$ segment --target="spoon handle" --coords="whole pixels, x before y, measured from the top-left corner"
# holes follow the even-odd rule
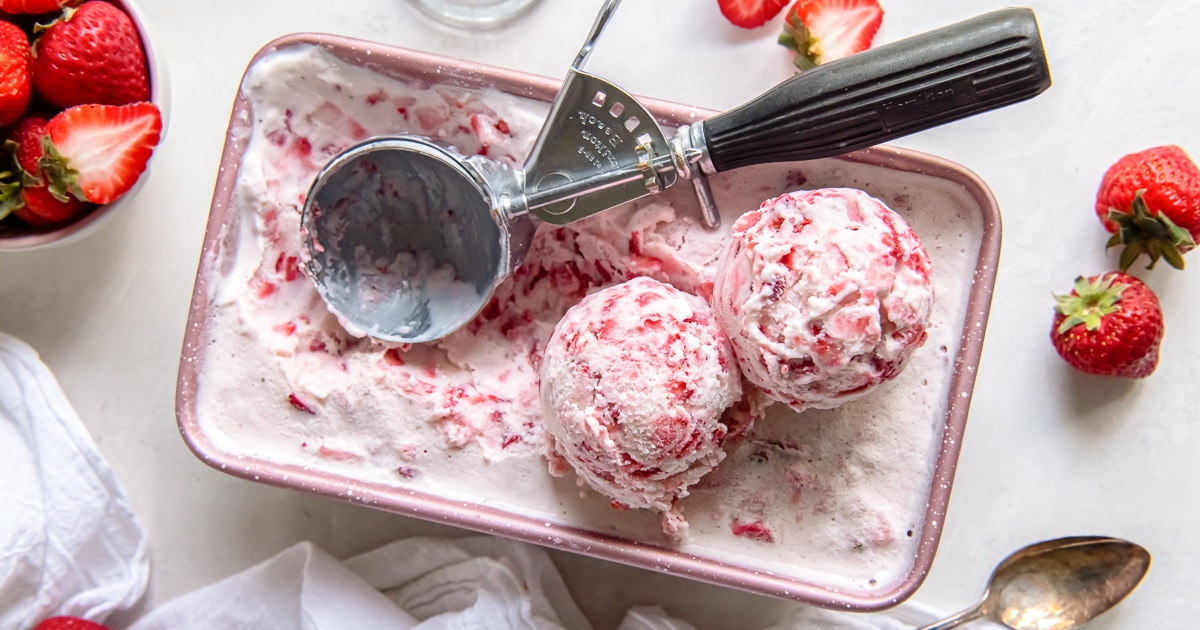
[[[973,607],[943,619],[917,629],[918,630],[946,630],[951,629],[978,619],[984,615],[983,605],[977,605]]]

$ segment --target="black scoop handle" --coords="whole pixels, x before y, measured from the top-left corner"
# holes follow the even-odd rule
[[[998,10],[824,64],[790,78],[754,100],[702,122],[709,157],[716,172],[762,163],[815,159],[851,152],[1036,96],[1052,84],[1034,12],[1024,7]]]

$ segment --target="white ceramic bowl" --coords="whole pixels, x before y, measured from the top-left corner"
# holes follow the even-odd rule
[[[136,184],[119,199],[111,203],[96,207],[87,213],[68,223],[48,228],[37,228],[26,226],[10,218],[0,222],[0,251],[12,251],[31,250],[60,245],[79,240],[92,233],[129,203],[149,177],[155,159],[151,158],[151,162]],[[168,73],[163,56],[155,51],[151,34],[144,14],[133,0],[109,0],[121,7],[128,13],[137,29],[147,56],[152,101],[159,107],[163,121],[161,145],[168,128],[170,92]]]

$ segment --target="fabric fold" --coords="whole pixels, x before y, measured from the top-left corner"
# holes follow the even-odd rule
[[[25,628],[48,616],[69,615],[101,622],[114,611],[131,607],[145,592],[149,569],[146,534],[138,522],[119,483],[49,369],[31,347],[16,338],[0,332],[0,462],[4,462],[3,491],[8,508],[0,512],[0,628]]]

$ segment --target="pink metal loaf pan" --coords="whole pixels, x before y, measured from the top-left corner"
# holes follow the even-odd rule
[[[195,284],[178,377],[176,400],[178,426],[187,444],[201,460],[220,471],[249,480],[320,495],[404,515],[506,537],[759,594],[844,610],[867,611],[889,608],[911,596],[922,583],[933,560],[941,534],[984,338],[1000,248],[1001,220],[996,201],[984,182],[962,166],[930,155],[884,145],[833,159],[844,164],[864,165],[938,180],[959,188],[969,202],[968,217],[976,233],[974,268],[953,270],[964,289],[961,335],[948,356],[949,385],[947,398],[941,399],[932,424],[941,428],[940,443],[933,446],[934,472],[927,490],[924,518],[910,535],[916,542],[910,568],[900,579],[868,592],[854,592],[741,563],[729,562],[601,532],[553,523],[541,518],[440,496],[399,485],[351,479],[336,471],[279,462],[221,449],[207,432],[197,406],[197,390],[204,380],[206,343],[213,331],[211,290],[221,275],[221,252],[236,249],[238,215],[231,210],[242,156],[248,142],[251,117],[247,100],[239,93],[231,116]],[[250,67],[269,52],[299,45],[319,46],[347,62],[391,76],[475,88],[490,87],[527,98],[551,102],[561,82],[556,80],[380,44],[321,34],[293,34],[270,43],[250,62]],[[690,123],[716,112],[645,98],[642,102],[667,129]]]

